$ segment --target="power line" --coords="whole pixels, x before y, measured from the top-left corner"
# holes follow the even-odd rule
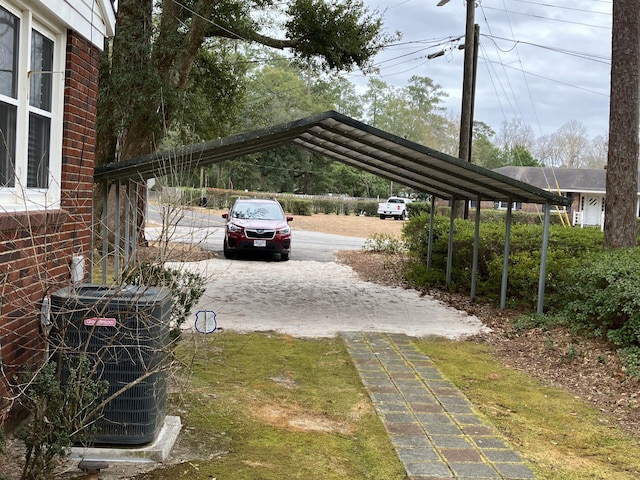
[[[566,82],[564,82],[531,72],[526,71],[523,69],[519,69],[515,67],[498,62],[487,58],[482,58],[487,62],[500,64],[504,68],[508,68],[519,71],[527,75],[533,76],[556,83],[578,89],[587,92],[591,93],[605,97],[609,97],[609,93],[604,93],[589,89],[588,88]]]
[[[590,27],[611,30],[613,26],[607,26],[592,24],[581,22],[554,18],[528,13],[514,11],[492,7],[482,5],[483,9],[491,10],[530,17],[545,20],[581,26],[586,27]]]
[[[536,2],[529,0],[513,0],[511,1],[522,3],[535,5],[545,7],[556,8],[566,10],[582,12],[592,14],[600,14],[605,15],[612,16],[611,12],[602,12],[566,6],[546,3]],[[601,3],[607,3],[611,6],[611,2],[602,1]]]
[[[516,47],[517,44],[522,44],[544,49],[558,53],[576,57],[605,64],[610,64],[610,57],[608,56],[585,53],[581,52],[538,44],[521,40],[517,40],[491,35],[481,35],[492,40],[502,40],[514,43],[514,47],[506,51],[499,48],[496,43],[496,48],[503,52],[507,52]]]

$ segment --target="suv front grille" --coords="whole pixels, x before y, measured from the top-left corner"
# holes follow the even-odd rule
[[[271,229],[245,229],[245,234],[247,238],[254,239],[273,239],[275,236],[275,230]]]

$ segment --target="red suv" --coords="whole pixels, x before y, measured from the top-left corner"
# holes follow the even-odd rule
[[[291,229],[288,222],[292,221],[294,217],[286,216],[279,202],[273,199],[239,198],[229,212],[222,215],[226,220],[223,249],[225,258],[234,258],[238,251],[268,251],[280,254],[281,260],[285,261],[289,259],[291,247]]]

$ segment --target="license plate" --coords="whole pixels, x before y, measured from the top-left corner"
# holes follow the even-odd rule
[[[262,239],[258,239],[254,240],[254,247],[266,247],[266,240]]]

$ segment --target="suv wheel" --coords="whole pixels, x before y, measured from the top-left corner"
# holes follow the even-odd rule
[[[223,253],[225,258],[230,259],[231,259],[235,258],[235,252],[230,251],[227,246],[227,242],[225,238],[223,245]]]

